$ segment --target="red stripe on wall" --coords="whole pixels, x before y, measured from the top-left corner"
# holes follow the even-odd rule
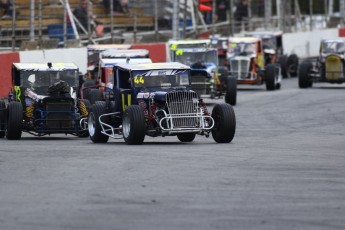
[[[7,96],[12,86],[11,67],[12,63],[21,61],[20,60],[19,55],[20,54],[16,52],[13,52],[9,53],[0,53],[0,98],[7,97]]]
[[[165,62],[167,61],[166,44],[167,43],[148,43],[146,44],[134,44],[130,47],[133,49],[146,49],[149,51],[149,55],[153,63],[154,62]]]

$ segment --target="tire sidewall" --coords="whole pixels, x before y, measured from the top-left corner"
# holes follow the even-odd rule
[[[214,121],[214,126],[212,130],[212,135],[214,140],[218,143],[230,143],[233,139],[235,134],[236,126],[236,119],[234,111],[231,105],[229,104],[216,104],[213,109],[212,113],[212,117]]]

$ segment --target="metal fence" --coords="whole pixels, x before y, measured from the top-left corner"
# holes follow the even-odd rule
[[[1,46],[6,48],[19,49],[19,43],[30,43],[44,44],[38,41],[53,39],[48,32],[49,24],[48,19],[52,20],[52,13],[46,13],[48,8],[56,5],[61,7],[60,13],[54,13],[61,25],[59,45],[65,47],[71,37],[80,41],[79,45],[99,43],[120,43],[166,41],[171,38],[194,38],[198,36],[207,36],[214,33],[226,35],[234,35],[242,32],[256,30],[280,30],[284,32],[290,32],[310,30],[321,28],[341,26],[344,24],[345,0],[310,0],[306,1],[290,0],[215,0],[205,4],[213,9],[209,11],[200,11],[199,0],[128,0],[130,11],[122,15],[110,14],[114,7],[111,3],[108,8],[100,9],[104,0],[93,0],[89,7],[95,7],[95,16],[104,21],[104,35],[95,37],[89,26],[81,31],[76,28],[80,22],[67,26],[66,14],[73,18],[72,12],[79,0],[13,0],[14,11],[12,19],[0,18],[1,38]],[[248,1],[240,18],[239,13],[241,7],[238,3]],[[21,13],[25,8],[31,12],[26,16]],[[17,26],[23,21],[28,23],[23,23],[21,27]],[[304,10],[307,3],[309,10]],[[73,32],[67,31],[69,27]],[[71,32],[73,36],[69,36]]]

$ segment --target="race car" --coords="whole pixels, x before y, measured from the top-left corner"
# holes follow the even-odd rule
[[[97,66],[97,76],[94,82],[88,82],[84,83],[80,91],[81,98],[89,100],[92,105],[95,101],[104,100],[104,92],[109,85],[113,85],[113,79],[112,70],[114,65],[122,63],[131,63],[135,64],[144,63],[152,63],[152,61],[149,57],[149,51],[145,49],[125,49],[121,50],[117,49],[107,49],[99,54],[99,62]]]
[[[97,76],[97,73],[100,56],[100,53],[110,49],[113,50],[127,50],[131,48],[131,45],[127,44],[96,44],[94,45],[88,45],[87,48],[87,72],[88,78],[91,82],[94,81]]]
[[[280,89],[282,80],[282,77],[280,73],[280,66],[276,64],[267,63],[264,57],[264,52],[261,39],[253,37],[230,37],[229,40],[229,45],[227,55],[229,72],[237,81],[237,85],[247,84],[252,85],[260,85],[265,84],[267,90],[273,90]]]
[[[21,138],[22,132],[26,132],[36,136],[50,135],[56,133],[70,134],[81,137],[88,136],[88,131],[86,127],[86,119],[88,115],[90,104],[87,100],[81,100],[77,98],[77,94],[79,87],[79,82],[78,75],[79,69],[74,63],[12,63],[12,77],[13,87],[8,95],[8,104],[4,100],[0,101],[0,137],[6,137],[11,140]]]
[[[190,48],[210,48],[210,40],[208,39],[188,39],[174,40],[172,39],[168,41],[169,51],[170,51],[169,54],[168,59],[171,61],[173,61],[173,56],[175,51],[179,49]]]
[[[179,62],[185,64],[191,67],[192,85],[192,89],[197,92],[201,96],[208,95],[212,98],[220,97],[225,94],[225,102],[234,105],[236,104],[237,90],[236,79],[230,77],[227,70],[222,72],[219,71],[218,66],[218,50],[214,48],[181,48],[173,51],[172,61]]]
[[[181,63],[173,62],[167,63],[135,64],[120,64],[113,67],[114,83],[113,94],[109,93],[106,100],[97,102],[93,106],[93,108],[88,117],[88,127],[90,135],[90,139],[95,143],[103,143],[108,142],[109,138],[123,138],[126,143],[132,145],[143,143],[146,135],[151,137],[166,136],[176,136],[182,142],[191,142],[195,139],[196,135],[200,135],[208,137],[211,133],[214,140],[218,143],[228,143],[232,141],[235,135],[236,121],[234,110],[230,104],[216,104],[213,108],[212,113],[209,113],[205,103],[195,91],[191,90],[191,84],[190,67]]]
[[[262,39],[265,58],[266,63],[276,64],[276,63],[280,64],[281,72],[283,78],[293,77],[297,77],[299,64],[299,57],[295,54],[284,54],[283,43],[283,31],[259,31],[257,32],[248,32],[244,35],[247,36],[260,38]]]
[[[320,44],[320,51],[319,56],[316,61],[308,60],[301,63],[298,76],[299,80],[299,88],[305,88],[312,87],[313,83],[320,82],[336,83],[341,84],[345,82],[345,73],[344,69],[345,53],[345,38],[337,38],[335,39],[323,39]]]

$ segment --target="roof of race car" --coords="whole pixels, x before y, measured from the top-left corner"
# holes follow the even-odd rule
[[[196,39],[192,40],[169,40],[168,42],[170,50],[174,50],[178,48],[179,45],[191,45],[195,44],[195,45],[199,44],[204,44],[208,47],[209,46],[211,41],[208,39]]]
[[[131,45],[127,44],[98,44],[96,45],[88,45],[87,48],[88,51],[96,50],[100,51],[108,49],[130,49],[131,47]]]
[[[127,62],[127,58],[116,58],[118,59],[110,58],[100,59],[100,66],[103,67],[111,67],[115,65],[124,64],[128,63]],[[134,58],[129,60],[129,64],[139,64],[148,63],[152,63],[152,60],[149,58]]]
[[[79,69],[78,66],[73,63],[51,63],[51,68],[48,67],[48,63],[13,63],[13,66],[20,70],[26,70],[45,71],[54,71],[73,70],[77,70]]]
[[[212,52],[217,51],[217,48],[179,48],[174,51],[176,52],[182,52],[180,51],[187,52]]]
[[[139,64],[122,64],[116,65],[119,67],[124,69],[133,70],[155,70],[162,69],[160,70],[169,69],[190,69],[190,67],[181,63],[177,62],[163,62],[159,63],[155,63]]]
[[[102,58],[118,58],[135,57],[145,57],[149,55],[149,51],[145,49],[125,49],[121,50],[115,49],[108,49],[102,52],[101,53]]]
[[[323,44],[324,43],[333,42],[345,42],[345,38],[333,38],[331,39],[322,39]]]
[[[238,43],[251,43],[256,42],[261,40],[260,38],[254,37],[233,37],[229,38],[230,43],[231,42]]]

